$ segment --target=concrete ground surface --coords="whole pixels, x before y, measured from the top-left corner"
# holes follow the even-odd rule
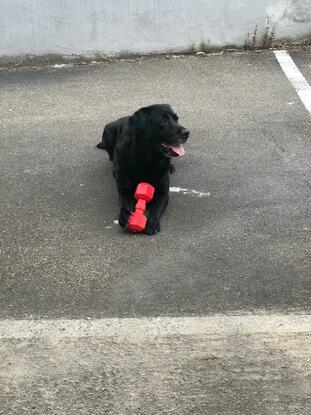
[[[311,117],[272,52],[223,54],[219,56],[162,58],[81,66],[53,67],[0,73],[1,170],[0,267],[0,414],[309,414],[311,410],[311,265],[310,220],[311,182]],[[100,138],[104,124],[146,105],[168,101],[177,112],[183,125],[191,130],[185,158],[175,161],[176,172],[171,178],[170,204],[162,220],[162,232],[152,237],[124,233],[114,222],[118,216],[117,196],[107,155],[94,147]],[[307,82],[311,83],[311,50],[289,51]]]

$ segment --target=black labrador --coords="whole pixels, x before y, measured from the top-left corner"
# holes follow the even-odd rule
[[[184,155],[184,148],[180,145],[187,141],[190,131],[179,124],[177,115],[168,104],[157,104],[139,109],[131,116],[121,118],[106,125],[102,137],[102,141],[96,146],[107,151],[110,159],[113,163],[113,174],[116,179],[117,189],[119,194],[120,206],[119,223],[121,227],[126,227],[131,213],[135,205],[134,193],[138,183],[147,182],[155,186],[155,193],[153,199],[148,205],[147,217],[148,217],[145,233],[151,235],[160,231],[160,218],[168,203],[169,195],[169,173],[173,173],[174,169],[170,158]]]

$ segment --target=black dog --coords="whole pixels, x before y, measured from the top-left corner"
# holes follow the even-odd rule
[[[181,144],[187,141],[190,131],[179,124],[177,116],[168,104],[158,104],[139,109],[132,116],[119,119],[106,125],[102,137],[102,142],[96,146],[107,151],[110,159],[113,163],[113,173],[116,180],[120,201],[119,225],[124,228],[128,222],[130,214],[135,204],[134,193],[138,182],[147,182],[155,186],[155,193],[153,199],[148,205],[147,217],[148,217],[145,233],[151,235],[160,231],[160,217],[168,203],[169,185],[169,172],[175,171],[171,163],[171,158],[185,154]]]

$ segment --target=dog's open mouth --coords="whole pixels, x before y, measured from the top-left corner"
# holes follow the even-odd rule
[[[165,154],[170,157],[180,157],[185,155],[185,151],[183,147],[180,145],[171,145],[163,143],[162,142],[162,146]]]

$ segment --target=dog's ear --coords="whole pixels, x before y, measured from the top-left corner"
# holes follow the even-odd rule
[[[169,104],[162,104],[163,107],[172,112],[174,112],[172,108]]]
[[[145,138],[149,138],[150,134],[150,123],[149,121],[150,107],[143,107],[134,113],[129,119],[129,125],[131,130],[134,130],[137,135],[144,135]]]

